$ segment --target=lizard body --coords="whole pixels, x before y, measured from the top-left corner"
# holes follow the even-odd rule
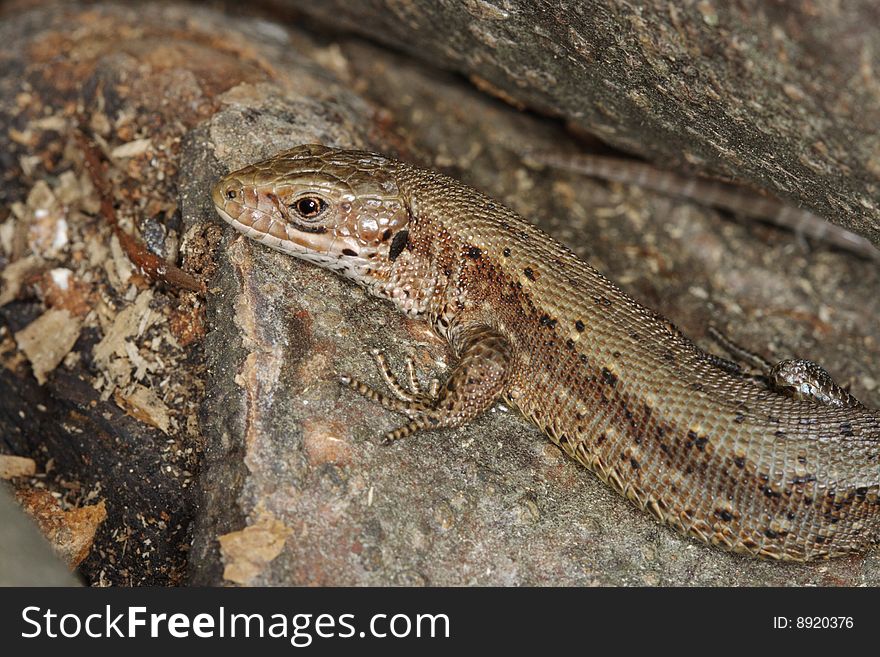
[[[458,360],[445,383],[425,392],[413,381],[408,390],[383,371],[394,397],[386,396],[347,376],[343,382],[387,407],[408,415],[411,421],[386,436],[396,439],[418,431],[465,424],[502,398],[519,409],[567,453],[642,508],[681,531],[736,551],[778,559],[805,560],[861,550],[880,539],[880,414],[863,406],[810,361],[785,361],[755,377],[738,364],[702,351],[664,317],[642,306],[564,246],[490,198],[443,175],[371,153],[305,145],[227,175],[217,183],[212,196],[220,215],[244,234],[277,249],[335,271],[394,303],[404,313],[423,318],[450,343]]]

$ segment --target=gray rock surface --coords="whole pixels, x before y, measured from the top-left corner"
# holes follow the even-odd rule
[[[628,4],[609,0],[562,0],[548,4],[525,0],[468,0],[464,2],[402,2],[398,0],[370,0],[366,2],[285,0],[279,3],[315,16],[327,30],[351,30],[444,67],[470,75],[477,85],[553,116],[558,116],[616,146],[669,166],[730,177],[761,187],[880,243],[880,39],[880,7],[873,1],[772,3],[754,0],[733,3],[716,0],[682,3],[648,0]]]

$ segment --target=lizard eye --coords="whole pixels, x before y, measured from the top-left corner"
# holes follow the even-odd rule
[[[294,202],[293,208],[303,219],[314,219],[326,210],[327,204],[323,199],[316,197],[302,197]]]

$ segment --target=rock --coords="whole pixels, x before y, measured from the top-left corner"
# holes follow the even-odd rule
[[[755,0],[733,4],[708,1],[674,5],[658,0],[629,4],[606,0],[562,0],[549,6],[524,0],[479,0],[457,3],[401,3],[396,0],[368,2],[288,0],[279,3],[316,17],[329,31],[350,30],[469,76],[477,86],[506,100],[561,118],[619,148],[662,163],[751,183],[880,243],[880,140],[876,128],[880,120],[880,34],[873,28],[880,20],[877,4],[867,0],[837,4],[816,3],[779,7]]]

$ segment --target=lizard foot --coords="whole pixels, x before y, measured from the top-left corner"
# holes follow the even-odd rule
[[[710,325],[708,331],[711,337],[737,361],[759,371],[764,384],[769,389],[794,399],[806,400],[825,405],[843,407],[862,407],[861,403],[845,388],[836,383],[830,374],[823,367],[812,361],[804,359],[788,359],[772,364],[761,356],[738,345],[714,326]]]
[[[381,392],[361,380],[345,375],[339,377],[340,382],[347,387],[390,410],[407,415],[410,419],[409,423],[385,434],[382,441],[384,445],[421,430],[431,428],[437,424],[431,412],[435,409],[441,384],[437,378],[431,379],[428,390],[424,390],[418,380],[413,360],[408,356],[405,360],[407,380],[403,383],[391,369],[383,352],[374,348],[371,352],[379,372],[393,396]]]

